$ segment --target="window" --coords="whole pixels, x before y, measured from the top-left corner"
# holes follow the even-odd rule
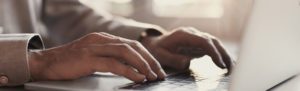
[[[185,26],[190,26],[215,35],[219,37],[221,36],[232,37],[239,37],[239,31],[243,28],[241,28],[244,23],[248,11],[248,7],[251,3],[252,0],[79,0],[84,4],[91,7],[96,11],[101,12],[105,10],[113,14],[113,15],[122,16],[142,22],[150,23],[159,25],[168,30],[178,27]]]
[[[223,12],[223,7],[222,0],[175,0],[177,1],[171,0],[154,0],[153,3],[153,13],[158,16],[165,17],[182,17],[203,18],[218,18],[222,16]]]
[[[90,7],[94,9],[95,10],[97,11],[95,12],[100,12],[104,10],[108,11],[113,14],[116,15],[125,16],[129,16],[133,13],[133,9],[132,0],[79,0],[84,4],[85,4]]]

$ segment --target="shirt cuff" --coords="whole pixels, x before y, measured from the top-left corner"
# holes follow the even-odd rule
[[[0,86],[12,86],[21,85],[29,81],[30,79],[30,73],[28,61],[28,53],[29,49],[44,49],[44,46],[40,36],[37,34],[0,34]]]
[[[151,24],[150,24],[139,22],[132,20],[121,18],[117,18],[113,21],[117,21],[110,24],[108,33],[119,36],[125,38],[133,40],[139,40],[139,39],[143,33],[147,32],[149,29],[152,30],[157,30],[158,33],[163,34],[165,32],[164,29],[159,26]],[[117,26],[119,27],[115,27],[115,29],[112,28],[115,26]],[[119,26],[117,25],[121,25]]]

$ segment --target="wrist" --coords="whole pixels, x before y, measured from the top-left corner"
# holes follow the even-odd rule
[[[29,67],[31,79],[31,81],[35,81],[41,79],[41,76],[43,67],[45,67],[45,63],[42,59],[41,60],[42,56],[41,50],[30,50],[28,54],[30,56],[28,57],[29,63]]]
[[[164,34],[164,33],[166,31],[161,28],[150,28],[146,29],[143,33],[142,31],[140,38],[137,40],[139,41],[144,45],[148,44],[149,42],[155,38],[160,36]]]
[[[162,28],[158,27],[160,28],[154,27],[156,28],[147,28],[145,31],[141,33],[139,38],[138,41],[143,45],[150,51],[152,50],[150,49],[149,48],[149,47],[151,43],[151,42],[153,39],[154,38],[158,36],[159,36],[163,35],[163,31],[164,32]]]
[[[137,40],[141,41],[145,38],[151,37],[155,37],[163,35],[165,31],[163,28],[149,28],[147,29],[143,32],[141,34],[139,39]]]

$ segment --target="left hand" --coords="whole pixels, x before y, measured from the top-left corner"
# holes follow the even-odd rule
[[[183,70],[188,68],[190,64],[191,59],[198,57],[202,57],[202,56],[206,55],[210,56],[215,64],[219,67],[223,69],[227,68],[227,72],[226,76],[230,74],[233,66],[234,65],[233,61],[226,50],[225,51],[224,47],[219,40],[215,37],[211,35],[206,33],[200,32],[193,28],[178,28],[173,31],[173,32],[159,36],[155,37],[146,37],[142,39],[142,43],[158,60],[162,66],[164,66],[179,70]],[[187,53],[191,53],[192,54],[187,54]],[[189,52],[184,52],[187,51]]]

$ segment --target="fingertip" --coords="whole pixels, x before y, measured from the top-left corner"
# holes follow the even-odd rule
[[[220,56],[216,56],[219,57],[215,59],[219,61],[217,61],[218,63],[220,68],[224,69],[228,68],[224,61],[224,59]]]
[[[228,68],[226,64],[224,62],[222,58],[218,56],[217,56],[212,57],[211,55],[212,60],[215,64],[215,66],[216,64],[219,68],[224,69]]]
[[[228,71],[223,75],[228,76],[231,74],[231,71]]]
[[[165,79],[167,75],[163,69],[162,68],[158,74],[158,80],[164,80]]]
[[[146,77],[148,81],[152,81],[157,80],[158,77],[159,76],[152,71],[149,71],[151,72],[146,76],[148,77]]]
[[[137,78],[133,81],[136,83],[142,83],[146,81],[146,76],[141,74],[136,75]]]
[[[227,67],[223,64],[221,65],[220,66],[221,69],[226,69]]]

